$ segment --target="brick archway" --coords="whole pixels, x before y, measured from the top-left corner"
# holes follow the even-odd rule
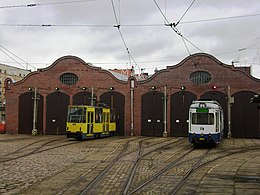
[[[228,102],[227,95],[219,91],[209,91],[207,92],[202,95],[201,94],[201,99],[209,99],[217,101],[221,106],[223,110],[224,114],[224,137],[227,137],[228,133]]]
[[[186,91],[181,91],[171,95],[170,100],[171,101],[170,114],[171,117],[170,122],[171,126],[170,127],[171,130],[170,135],[173,136],[184,136],[184,137],[188,135],[188,124],[187,120],[189,119],[189,108],[192,102],[192,101],[197,99],[197,96],[194,94],[190,92]]]
[[[66,134],[66,126],[67,110],[69,103],[69,99],[70,99],[68,95],[64,93],[60,92],[54,92],[50,94],[49,94],[46,99],[46,134],[59,135]]]
[[[255,94],[254,92],[248,91],[243,91],[234,94],[234,103],[231,108],[231,122],[232,137],[241,138],[258,138],[260,137],[259,126],[259,115],[258,104],[251,104],[250,102],[250,98],[252,98]]]
[[[73,96],[73,105],[91,105],[91,92],[80,92],[74,95]]]
[[[146,136],[163,136],[163,98],[164,94],[161,92],[156,91],[152,91],[146,93],[142,95],[141,100],[142,105],[141,108],[141,135]]]
[[[115,135],[121,135],[121,136],[125,135],[124,123],[125,115],[124,117],[125,109],[125,96],[122,94],[118,92],[114,91],[110,91],[105,93],[100,96],[100,100],[103,102],[106,102],[109,107],[114,108],[119,116],[116,122],[117,130]]]
[[[18,133],[25,134],[30,134],[32,133],[33,125],[33,120],[34,104],[33,95],[34,97],[34,92],[26,92],[28,93],[24,93],[19,96],[19,116]],[[37,133],[39,134],[43,134],[43,96],[39,94],[37,94],[37,118],[36,127],[38,131]]]

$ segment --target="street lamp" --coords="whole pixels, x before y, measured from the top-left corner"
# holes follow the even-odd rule
[[[33,136],[37,135],[37,129],[36,125],[37,121],[37,112],[38,106],[37,101],[39,98],[37,96],[37,89],[38,88],[34,87],[34,95],[32,99],[33,99],[33,106],[34,104],[33,109],[33,124],[32,135],[35,135]],[[32,91],[32,88],[30,87],[27,89],[30,91]]]

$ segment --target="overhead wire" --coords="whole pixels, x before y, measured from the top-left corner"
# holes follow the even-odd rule
[[[7,27],[89,27],[94,28],[98,27],[105,28],[110,28],[115,26],[112,24],[0,24],[0,26]],[[179,25],[183,25],[188,24],[206,22],[217,21],[226,20],[243,18],[260,16],[260,14],[252,14],[250,15],[243,15],[226,17],[218,18],[205,19],[199,20],[187,21],[179,22]],[[165,27],[166,24],[161,23],[162,24],[156,23],[158,24],[121,24],[120,22],[120,27]],[[175,25],[176,27],[176,24],[172,23],[173,27]],[[169,24],[167,24],[167,25],[171,25]]]
[[[0,24],[0,26],[7,27],[89,27],[94,28],[98,27],[105,28],[118,27],[112,24]],[[120,27],[155,27],[163,27],[166,25],[164,24],[120,24]]]
[[[175,25],[177,26],[186,14],[192,6],[194,4],[195,0],[193,0],[189,7],[187,9],[178,21]]]
[[[21,64],[10,55],[1,48],[0,49],[1,51],[12,60],[17,64],[25,69],[26,69],[25,66],[24,66]]]
[[[164,19],[164,20],[168,23],[164,25],[168,26],[171,27],[171,28],[175,33],[181,37],[186,49],[187,49],[187,51],[189,54],[190,56],[191,54],[185,42],[186,41],[190,43],[190,44],[201,52],[203,52],[202,50],[190,41],[185,37],[182,34],[177,28],[175,23],[170,23],[168,19],[166,17],[162,11],[160,7],[156,1],[157,0],[153,0],[153,1],[159,10]]]
[[[54,5],[67,4],[80,3],[84,3],[92,1],[97,1],[95,0],[77,0],[75,1],[63,1],[59,2],[45,3],[33,3],[29,4],[15,5],[1,6],[0,9],[16,8],[29,8],[39,6]]]
[[[113,0],[111,0],[111,2],[113,10],[114,15],[116,22],[117,25],[115,25],[113,26],[117,28],[123,43],[125,48],[128,55],[130,66],[131,64],[131,60],[133,60],[133,61],[138,68],[140,69],[140,68],[135,60],[131,54],[128,47],[127,46],[126,42],[120,29],[121,25],[120,24],[115,10],[115,6]]]
[[[37,69],[37,68],[24,60],[9,50],[0,44],[0,50],[6,55],[20,66],[24,68],[25,69],[27,69],[27,67],[23,66],[23,65],[12,57],[13,56],[25,63],[27,65],[29,65],[35,69]],[[6,51],[8,52],[5,52]],[[12,55],[9,55],[10,54]]]
[[[224,20],[241,18],[250,17],[260,16],[260,14],[255,14],[236,16],[227,17],[219,18],[215,18],[202,20],[186,21],[181,21],[187,13],[188,11],[192,6],[195,1],[196,0],[193,0],[193,1],[185,12],[175,25],[175,23],[171,23],[167,20],[166,13],[166,0],[165,1],[165,14],[161,12],[164,17],[164,18],[167,23],[163,24],[121,24],[120,19],[121,12],[120,8],[119,4],[119,9],[118,12],[119,18],[117,22],[117,26],[109,25],[97,25],[85,24],[81,25],[81,24],[72,25],[68,24],[69,25],[59,24],[28,24],[0,24],[0,26],[15,26],[42,27],[117,27],[119,31],[121,38],[128,53],[129,57],[130,64],[131,64],[131,60],[132,58],[134,62],[135,61],[132,57],[127,46],[121,31],[120,27],[124,26],[125,27],[156,27],[169,26],[180,36],[181,36],[183,42],[189,54],[191,55],[187,45],[186,42],[190,43],[194,47],[200,51],[203,52],[198,47],[181,34],[181,33],[177,28],[176,26],[182,24],[198,23],[202,22],[206,22]],[[51,3],[47,3],[37,4],[34,6],[41,5],[61,4],[72,3],[81,3],[89,1],[96,1],[94,0],[79,0],[77,1],[70,1]],[[116,20],[117,20],[117,17],[114,6],[113,4],[113,8]],[[28,4],[27,7],[32,7],[35,5],[33,4]],[[154,1],[158,6],[159,10],[161,9],[155,0]],[[120,1],[121,0],[118,0],[118,3],[120,4]],[[22,5],[20,6],[24,6],[26,5]],[[4,8],[3,6],[0,8]],[[110,1],[113,2],[113,0]]]
[[[225,20],[236,19],[240,18],[253,17],[260,16],[260,13],[256,13],[256,14],[243,15],[233,16],[225,17],[217,18],[203,19],[199,20],[187,21],[180,22],[180,24],[187,24],[196,23],[207,22],[216,21]]]
[[[113,27],[112,23],[111,25],[107,24],[99,24],[101,25],[97,24],[0,24],[0,26],[17,27],[109,27],[109,28]]]

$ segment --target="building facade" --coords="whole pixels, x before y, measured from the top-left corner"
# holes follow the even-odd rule
[[[25,77],[26,75],[30,73],[30,71],[6,65],[2,64],[0,64],[0,87],[1,85],[0,94],[0,123],[5,123],[5,107],[6,103],[5,92],[5,87],[4,82],[6,78],[10,78],[14,82],[18,81]]]
[[[33,126],[34,102],[37,101],[37,122],[36,124],[39,134],[65,134],[66,117],[67,107],[70,104],[90,104],[92,100],[90,94],[94,93],[95,101],[105,101],[109,105],[117,110],[119,117],[117,124],[117,135],[170,136],[187,136],[188,124],[188,112],[189,106],[193,100],[202,99],[213,99],[218,101],[221,105],[225,114],[225,137],[229,134],[233,137],[249,137],[260,138],[259,111],[259,106],[256,104],[251,104],[250,99],[256,94],[260,93],[260,79],[253,78],[250,74],[250,67],[236,67],[224,64],[211,55],[203,53],[197,53],[186,58],[178,64],[157,72],[146,80],[139,81],[134,77],[120,80],[112,72],[93,66],[74,56],[66,56],[57,60],[50,66],[31,73],[20,81],[15,83],[10,79],[5,79],[6,97],[6,129],[8,133],[31,133]]]

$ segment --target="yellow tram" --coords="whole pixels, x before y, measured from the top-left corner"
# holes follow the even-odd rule
[[[116,130],[116,112],[115,110],[110,108],[103,105],[99,106],[76,105],[70,105],[72,106],[68,106],[68,111],[66,129],[67,138],[74,138],[78,139],[95,138],[110,136],[115,134]]]

